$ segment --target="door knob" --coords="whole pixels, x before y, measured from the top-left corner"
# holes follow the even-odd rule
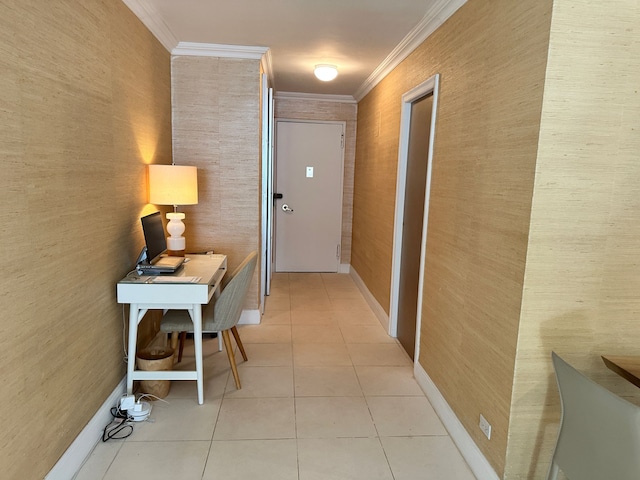
[[[282,206],[282,210],[285,212],[293,212],[293,208],[292,210],[287,204],[283,204]]]

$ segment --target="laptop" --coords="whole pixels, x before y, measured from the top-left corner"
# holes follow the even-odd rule
[[[143,250],[146,254],[146,259],[139,260],[136,268],[144,274],[152,275],[159,274],[169,274],[174,273],[184,264],[185,257],[166,256],[167,246],[164,228],[160,212],[155,212],[151,214],[141,218],[142,227],[146,245]],[[145,256],[141,254],[141,258]]]

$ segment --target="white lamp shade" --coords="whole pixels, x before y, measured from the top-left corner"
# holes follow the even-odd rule
[[[333,65],[322,64],[315,66],[314,73],[317,78],[322,81],[330,81],[336,78],[338,74],[337,66]]]
[[[197,168],[193,166],[169,165],[148,165],[149,183],[149,202],[153,204],[162,205],[192,205],[198,203],[197,177]]]

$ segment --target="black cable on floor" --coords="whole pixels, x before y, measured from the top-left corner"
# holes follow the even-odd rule
[[[126,411],[122,411],[117,407],[113,407],[111,410],[111,415],[115,418],[107,425],[106,425],[103,431],[102,441],[105,442],[111,439],[124,439],[131,435],[133,431],[133,426],[131,423]]]

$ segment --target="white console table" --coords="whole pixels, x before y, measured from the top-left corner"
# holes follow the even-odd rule
[[[132,394],[134,380],[197,380],[198,404],[203,404],[202,314],[201,306],[210,302],[228,268],[226,255],[214,254],[188,255],[188,260],[178,272],[172,275],[163,275],[158,279],[152,275],[141,275],[131,274],[117,283],[117,303],[130,304],[128,342],[127,385],[127,393]],[[196,371],[141,371],[135,369],[136,349],[138,324],[149,309],[159,309],[163,310],[176,309],[188,310],[193,323]],[[187,283],[183,280],[190,277],[198,277],[199,281]]]

